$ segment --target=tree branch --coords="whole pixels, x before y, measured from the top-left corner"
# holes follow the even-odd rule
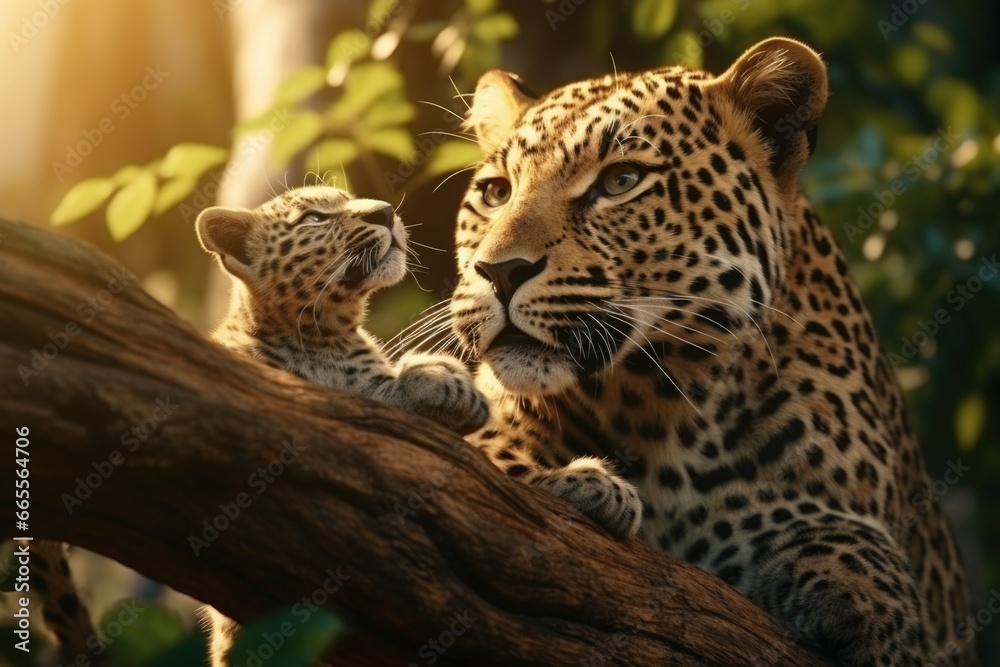
[[[244,622],[339,583],[329,602],[356,627],[352,658],[337,664],[380,664],[387,651],[406,661],[423,663],[418,646],[468,624],[442,657],[450,664],[501,665],[662,665],[829,664],[796,646],[782,626],[722,582],[690,565],[667,558],[638,542],[610,539],[563,502],[506,477],[456,435],[430,422],[352,395],[315,388],[294,377],[241,360],[212,343],[144,292],[126,270],[88,246],[30,226],[0,221],[0,357],[6,375],[0,389],[4,437],[13,445],[15,426],[29,426],[33,537],[65,540],[110,557]],[[215,534],[205,528],[213,523],[229,526]]]

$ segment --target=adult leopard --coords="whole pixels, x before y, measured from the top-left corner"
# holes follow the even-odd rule
[[[827,75],[819,55],[798,41],[776,37],[753,46],[721,76],[674,67],[581,81],[535,99],[512,74],[493,70],[480,80],[466,121],[486,155],[473,176],[457,221],[459,283],[452,301],[453,326],[463,348],[481,362],[479,382],[495,403],[492,421],[472,438],[505,472],[557,492],[616,534],[639,533],[650,544],[716,574],[845,665],[923,665],[925,660],[965,666],[977,663],[968,635],[960,629],[971,608],[963,567],[948,528],[936,505],[917,513],[909,500],[930,483],[894,377],[840,250],[797,186],[797,177],[812,150],[827,97]]]

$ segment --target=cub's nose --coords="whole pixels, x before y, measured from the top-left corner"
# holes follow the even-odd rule
[[[540,260],[533,262],[521,258],[517,258],[497,263],[477,262],[474,267],[476,272],[491,283],[495,294],[503,306],[507,308],[515,292],[525,283],[542,272],[547,264],[547,257],[543,256]]]
[[[378,226],[383,226],[391,230],[394,222],[394,210],[392,206],[387,203],[381,202],[373,208],[360,214],[360,219],[366,223]]]

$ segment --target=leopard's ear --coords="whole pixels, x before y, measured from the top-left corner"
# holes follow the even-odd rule
[[[237,277],[245,280],[251,276],[251,259],[247,245],[249,234],[252,228],[252,219],[248,210],[220,207],[212,207],[202,211],[196,221],[197,234],[201,244],[208,252],[216,254],[225,270]]]
[[[523,113],[535,101],[536,96],[526,89],[522,81],[517,75],[501,70],[492,70],[487,72],[479,79],[472,103],[463,125],[464,129],[474,132],[481,150],[487,155],[492,153],[513,128]]]
[[[737,108],[745,112],[752,127],[766,143],[771,151],[770,162],[771,170],[779,180],[796,177],[815,147],[818,123],[826,105],[828,94],[828,83],[825,65],[818,54],[803,43],[788,38],[776,37],[761,41],[746,51],[717,81],[729,93]]]

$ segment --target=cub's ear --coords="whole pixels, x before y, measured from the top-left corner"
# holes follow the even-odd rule
[[[759,42],[748,50],[717,80],[718,84],[725,87],[738,108],[748,115],[752,127],[771,148],[770,168],[779,181],[795,178],[815,147],[818,123],[827,102],[828,88],[826,68],[819,55],[806,45],[792,39],[776,37]]]
[[[523,113],[535,100],[536,96],[526,89],[521,79],[516,75],[502,70],[491,70],[484,74],[478,82],[471,107],[463,124],[464,129],[475,132],[481,150],[486,154],[492,153],[501,142],[510,132]]]
[[[208,252],[217,254],[224,268],[230,273],[242,279],[247,279],[251,274],[251,260],[247,246],[248,237],[252,227],[252,219],[247,210],[221,207],[212,207],[202,211],[195,222],[199,241]]]

